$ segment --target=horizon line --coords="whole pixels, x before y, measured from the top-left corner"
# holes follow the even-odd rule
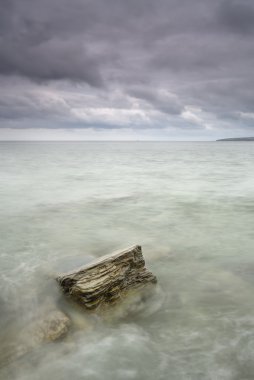
[[[93,142],[97,143],[102,142],[128,142],[174,142],[215,142],[218,140],[38,140],[1,140],[0,138],[0,143],[3,142],[50,142],[76,142],[80,143],[87,142]]]

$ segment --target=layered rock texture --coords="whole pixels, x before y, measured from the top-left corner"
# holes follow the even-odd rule
[[[145,287],[150,284],[155,284],[157,281],[155,276],[145,268],[145,262],[142,253],[141,246],[136,245],[125,250],[104,256],[93,262],[75,271],[61,275],[57,279],[65,294],[69,295],[73,299],[87,309],[92,310],[104,305],[113,304],[129,291]]]

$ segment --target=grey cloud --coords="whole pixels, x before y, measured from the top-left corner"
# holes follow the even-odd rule
[[[162,112],[166,113],[170,115],[176,115],[180,114],[183,109],[183,105],[181,105],[176,96],[175,96],[167,91],[162,89],[160,91],[153,89],[155,90],[144,88],[134,88],[129,91],[130,95],[137,98],[145,101],[151,105],[156,109]]]
[[[234,32],[246,34],[254,32],[254,5],[252,0],[225,0],[220,6],[218,10],[219,21],[221,22],[224,27]]]
[[[16,121],[21,120],[52,119],[63,118],[63,116],[67,117],[69,113],[69,107],[63,100],[59,99],[50,99],[50,97],[37,94],[37,95],[31,92],[22,92],[24,93],[10,94],[5,94],[4,96],[0,95],[0,119],[8,121],[9,120],[14,120]]]
[[[70,2],[66,0],[41,1],[37,0],[11,0],[8,4],[6,0],[1,0],[4,11],[3,17],[4,23],[1,31],[0,46],[0,73],[5,75],[14,74],[22,75],[32,79],[47,80],[61,79],[82,80],[91,85],[99,86],[101,84],[100,71],[105,65],[105,61],[115,55],[115,50],[119,51],[119,62],[129,58],[124,52],[134,45],[138,49],[146,49],[164,34],[169,35],[182,30],[189,31],[193,24],[199,26],[204,23],[202,1],[196,0],[197,6],[195,10],[189,7],[187,0],[182,0],[182,7],[175,1],[158,0],[156,3],[151,0],[108,1],[74,0]],[[135,56],[138,52],[131,49],[130,53]],[[98,55],[98,50],[103,53]]]
[[[24,0],[24,1],[11,0],[8,5],[6,0],[2,0],[2,7],[4,11],[2,15],[3,23],[0,32],[0,73],[3,75],[18,75],[37,80],[51,80],[68,79],[76,81],[83,81],[93,86],[102,86],[102,80],[97,59],[87,51],[85,36],[79,34],[80,31],[85,32],[89,24],[89,14],[83,19],[83,23],[86,27],[81,28],[81,17],[85,15],[83,11],[76,21],[75,17],[79,12],[79,7],[74,7],[74,13],[67,2],[46,2]]]
[[[0,0],[0,75],[3,83],[5,78],[14,78],[19,85],[17,98],[17,87],[11,82],[4,82],[4,90],[0,91],[0,117],[4,120],[14,119],[17,126],[18,120],[29,119],[51,119],[53,125],[67,124],[84,128],[91,125],[100,128],[123,127],[130,112],[129,128],[142,128],[153,123],[159,129],[172,124],[180,128],[188,122],[181,117],[188,107],[199,108],[219,123],[228,120],[251,125],[251,118],[242,121],[241,113],[252,113],[254,109],[253,98],[254,77],[253,73],[254,59],[253,27],[254,23],[254,6],[252,0],[157,0],[71,0]],[[55,103],[47,103],[45,85],[50,94],[57,94]],[[117,119],[117,115],[123,115],[124,123]],[[140,113],[135,123],[135,112]],[[77,115],[84,118],[83,122],[79,120]],[[200,122],[196,128],[202,128]]]
[[[16,74],[37,80],[46,80],[69,79],[77,81],[79,80],[84,81],[90,85],[95,86],[102,86],[102,80],[96,62],[86,54],[84,47],[72,42],[59,41],[54,39],[34,46],[24,46],[21,50],[18,44],[13,43],[7,46],[0,43],[0,71],[2,75]]]

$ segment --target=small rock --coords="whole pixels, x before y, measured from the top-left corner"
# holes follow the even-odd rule
[[[5,352],[1,354],[2,362],[0,366],[4,366],[24,357],[27,354],[31,353],[34,349],[38,348],[41,344],[46,343],[53,342],[65,337],[69,329],[71,322],[68,316],[61,311],[56,309],[48,311],[46,316],[42,316],[37,320],[28,321],[28,326],[23,328],[18,336],[16,341],[7,346]]]
[[[47,316],[41,320],[37,321],[29,328],[29,332],[34,338],[38,343],[45,342],[52,342],[62,338],[66,335],[69,329],[70,325],[70,320],[62,311],[58,310],[54,310],[49,312]]]

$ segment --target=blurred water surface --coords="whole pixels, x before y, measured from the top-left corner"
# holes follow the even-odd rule
[[[1,366],[0,379],[39,380],[49,379],[62,380],[96,379],[227,380],[254,380],[254,232],[254,143],[246,142],[173,143],[169,142],[67,142],[23,143],[0,143],[0,347],[0,362],[4,362],[5,347],[16,342],[20,329],[50,295],[57,303],[61,296],[52,277],[56,273],[72,269],[102,255],[137,243],[142,245],[147,265],[158,277],[160,291],[144,308],[112,323],[98,323],[96,329],[75,331],[70,338],[57,343],[45,345],[17,362]]]

